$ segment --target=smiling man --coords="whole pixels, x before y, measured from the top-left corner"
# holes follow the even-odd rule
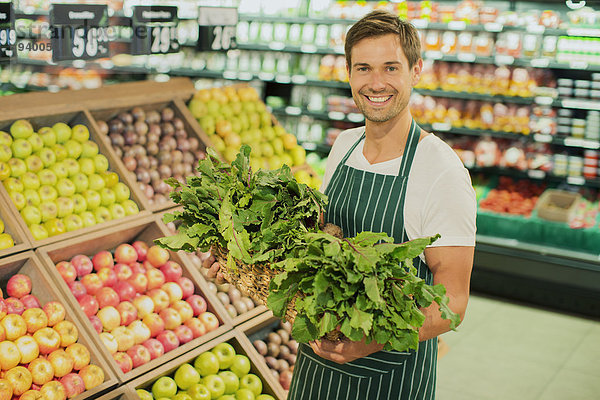
[[[413,120],[408,105],[412,88],[419,80],[422,68],[419,37],[413,25],[388,12],[379,10],[371,12],[351,27],[347,35],[345,49],[349,80],[354,100],[366,119],[366,126],[345,131],[339,135],[329,155],[322,190],[330,197],[325,220],[341,227],[346,238],[363,231],[385,232],[399,243],[416,238],[441,234],[441,238],[425,250],[424,255],[413,260],[419,276],[431,284],[445,284],[451,308],[463,318],[467,306],[475,240],[476,200],[468,173],[452,149],[436,136],[420,129]],[[435,398],[437,347],[437,336],[449,330],[449,322],[441,318],[435,304],[422,310],[426,318],[419,332],[419,350],[402,353],[382,350],[383,344],[346,341],[335,342],[324,340],[301,345],[288,398],[292,400],[379,399],[428,400]]]

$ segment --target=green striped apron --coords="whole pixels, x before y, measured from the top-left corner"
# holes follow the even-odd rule
[[[289,393],[288,400],[335,400],[339,399],[374,400],[392,399],[413,400],[433,400],[435,395],[437,348],[437,337],[420,343],[418,350],[409,352],[381,351],[345,364],[339,364],[317,356],[307,344],[300,345]],[[421,130],[413,119],[398,176],[378,174],[356,169],[345,165],[349,156],[364,138],[365,134],[353,145],[339,164],[325,192],[330,199],[325,216],[326,220],[341,227],[345,237],[351,237],[362,231],[385,232],[399,243],[408,240],[403,221],[407,180],[419,139]],[[432,285],[433,275],[425,263],[418,257],[413,260],[419,276]]]

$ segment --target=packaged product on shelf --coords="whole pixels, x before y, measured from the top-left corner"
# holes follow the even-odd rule
[[[494,49],[494,40],[491,34],[487,32],[481,32],[476,35],[474,40],[475,46],[475,54],[480,57],[487,57],[491,56]]]
[[[457,36],[456,32],[452,31],[444,31],[441,36],[441,44],[440,51],[444,54],[448,55],[452,55],[456,53],[457,45]]]

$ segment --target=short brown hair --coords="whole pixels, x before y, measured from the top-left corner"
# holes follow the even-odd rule
[[[421,57],[421,48],[419,36],[415,27],[407,21],[388,11],[382,10],[374,10],[366,15],[354,24],[347,32],[345,44],[345,56],[347,64],[351,69],[351,51],[354,45],[363,39],[391,34],[397,35],[409,64],[409,68],[416,64]]]

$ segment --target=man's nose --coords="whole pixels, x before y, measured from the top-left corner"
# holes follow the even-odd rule
[[[371,90],[376,91],[382,91],[385,89],[386,85],[384,74],[381,74],[383,73],[377,71],[373,71],[371,75],[370,84],[370,86]]]

